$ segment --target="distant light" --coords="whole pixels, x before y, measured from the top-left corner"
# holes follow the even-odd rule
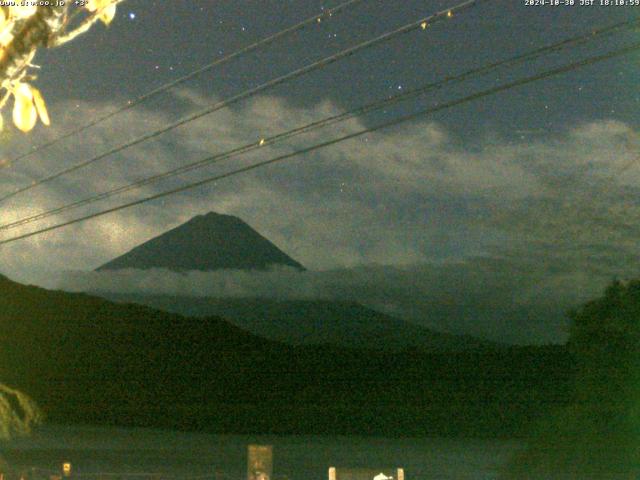
[[[452,16],[453,18],[453,13],[450,9],[447,13],[447,17],[451,18]]]
[[[421,26],[422,30],[426,30],[426,29],[428,25],[426,21],[423,21],[420,26]]]
[[[136,18],[136,14],[134,12],[130,12],[129,14],[129,18],[132,20],[134,20]]]

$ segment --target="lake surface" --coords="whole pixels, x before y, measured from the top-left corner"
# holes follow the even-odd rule
[[[501,468],[520,446],[518,442],[498,440],[475,440],[430,438],[410,439],[340,436],[252,436],[214,435],[156,430],[83,427],[44,426],[27,438],[0,443],[0,452],[12,468],[32,473],[27,477],[47,478],[52,474],[60,474],[62,462],[71,462],[75,478],[127,478],[241,480],[246,478],[246,447],[252,443],[274,445],[274,478],[293,480],[326,480],[328,467],[404,467],[406,480],[423,479],[489,480],[496,478]]]

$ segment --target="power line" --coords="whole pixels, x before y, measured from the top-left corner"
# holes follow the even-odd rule
[[[445,19],[449,19],[459,13],[475,6],[481,2],[489,0],[468,0],[458,5],[405,25],[396,29],[319,60],[236,95],[224,100],[160,129],[114,148],[104,153],[36,181],[13,192],[0,197],[1,202],[65,175],[81,169],[102,159],[141,143],[159,136],[167,132],[253,96],[268,89],[304,75],[310,72],[331,64],[396,37],[417,30],[426,30],[429,25]]]
[[[425,115],[447,109],[504,91],[571,71],[609,59],[631,53],[640,50],[640,42],[603,54],[594,56],[518,80],[485,90],[433,107],[410,114],[340,137],[329,140],[294,152],[256,163],[226,173],[213,176],[176,188],[162,192],[130,202],[31,232],[0,241],[0,245],[9,243],[28,238],[101,216],[195,188],[210,183],[250,171],[337,144],[370,133],[416,119]]]
[[[99,117],[84,125],[61,135],[52,140],[23,153],[4,164],[0,168],[5,168],[57,144],[63,140],[83,132],[113,117],[145,102],[156,96],[173,88],[187,82],[216,67],[227,63],[246,54],[271,44],[289,35],[302,30],[310,25],[321,23],[323,19],[328,18],[358,4],[369,0],[349,0],[320,14],[308,18],[279,32],[241,48],[175,80],[162,85],[144,94],[114,110],[104,115]]]
[[[622,29],[634,27],[640,22],[640,17],[630,20],[617,23],[526,52],[482,67],[476,68],[454,76],[448,76],[442,79],[402,93],[383,100],[368,104],[349,111],[316,121],[261,140],[240,146],[214,156],[199,160],[156,175],[150,176],[123,186],[82,199],[75,202],[29,216],[0,226],[0,231],[19,227],[42,219],[92,203],[110,198],[116,195],[130,191],[152,183],[216,163],[220,161],[229,159],[290,138],[354,118],[421,95],[431,90],[438,89],[451,84],[461,82],[478,75],[482,75],[499,68],[527,61],[549,53],[560,51],[565,48],[597,39],[604,35],[610,35]]]

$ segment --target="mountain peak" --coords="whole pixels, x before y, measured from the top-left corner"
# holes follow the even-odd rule
[[[239,222],[243,222],[237,217],[232,215],[222,214],[216,212],[210,211],[209,213],[197,215],[193,217],[186,223],[198,221],[211,221],[218,220],[216,221],[227,220],[233,220]]]
[[[210,271],[223,269],[266,270],[275,266],[288,266],[304,271],[304,266],[291,258],[238,217],[212,212],[202,215],[197,215],[185,223],[138,246],[121,256],[99,267],[98,271],[127,269],[125,268],[140,269],[163,268],[176,271],[187,271],[191,270]]]

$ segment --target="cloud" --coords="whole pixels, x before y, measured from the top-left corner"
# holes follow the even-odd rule
[[[424,295],[442,282],[434,272],[449,280],[445,295],[432,305],[461,304],[444,298],[474,298],[478,305],[491,304],[491,288],[498,290],[509,313],[528,304],[548,305],[563,291],[562,306],[599,290],[606,278],[636,276],[640,172],[634,165],[640,146],[637,135],[629,125],[611,119],[587,123],[533,139],[477,138],[474,145],[464,144],[439,124],[426,120],[371,134],[271,166],[98,219],[0,247],[1,270],[15,278],[46,284],[54,271],[92,269],[196,215],[212,211],[239,216],[283,250],[313,270],[323,270],[319,281],[311,271],[292,281],[286,274],[257,280],[292,295],[290,284],[302,285],[300,293],[347,295],[429,323]],[[260,97],[200,120],[14,198],[2,205],[0,216],[3,223],[233,148],[339,112],[337,105],[324,101],[311,108],[300,108],[275,97]],[[81,140],[65,141],[40,156],[30,157],[0,171],[0,191],[11,190],[157,128],[218,100],[182,89],[158,106],[134,109],[81,135]],[[133,199],[292,151],[303,146],[365,128],[365,121],[353,120],[199,170],[42,223],[38,227]],[[116,104],[71,101],[52,105],[53,128],[27,136],[15,135],[4,139],[1,156],[10,157],[115,108]],[[467,287],[480,263],[474,260],[465,267],[466,277],[419,265],[453,265],[476,257],[510,266],[500,269],[500,290],[488,270],[479,276],[477,291],[472,296]],[[206,279],[224,290],[263,289],[241,273]],[[198,276],[181,281],[186,293],[200,285]],[[465,319],[466,328],[475,328],[470,313],[448,311]],[[2,232],[3,238],[28,231],[32,227]],[[508,291],[519,283],[516,303]],[[486,321],[495,325],[500,314],[494,312]],[[141,287],[133,275],[124,284]],[[353,284],[335,278],[340,275],[355,279]],[[361,265],[392,265],[368,270]],[[376,283],[371,299],[367,281]],[[174,290],[178,277],[167,281]],[[153,284],[164,285],[158,275]],[[452,285],[465,286],[459,292]]]
[[[156,295],[177,297],[258,298],[281,300],[313,300],[356,301],[389,314],[441,331],[462,334],[471,334],[499,341],[519,343],[561,342],[566,339],[568,325],[566,311],[599,294],[609,280],[605,277],[587,276],[579,272],[559,272],[551,275],[547,270],[524,263],[483,258],[475,258],[464,261],[406,266],[364,266],[346,269],[301,272],[291,269],[278,269],[267,272],[229,271],[179,273],[163,270],[126,270],[111,272],[68,272],[49,279],[48,287],[80,292],[99,292],[103,294]]]

